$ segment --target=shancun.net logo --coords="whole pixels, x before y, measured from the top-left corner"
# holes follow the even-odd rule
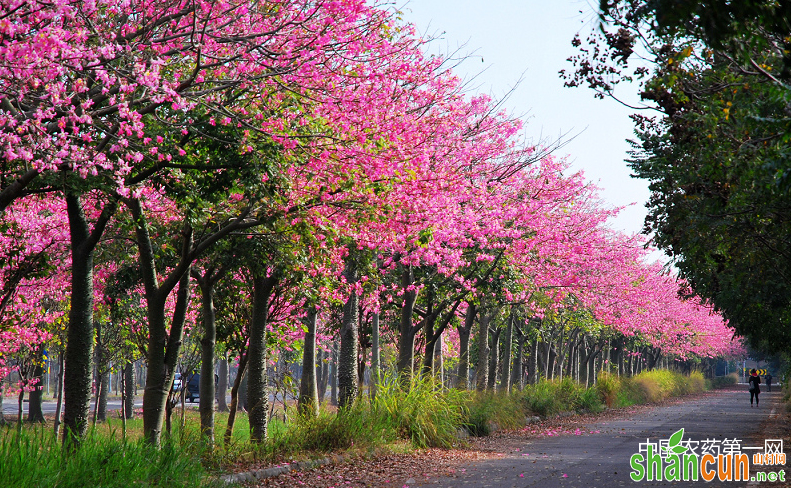
[[[774,468],[785,465],[786,457],[781,439],[767,439],[761,447],[743,447],[740,439],[707,439],[703,441],[683,440],[684,429],[682,428],[666,439],[653,442],[649,439],[639,445],[639,452],[631,456],[630,463],[632,470],[630,476],[633,481],[711,481],[716,478],[721,481],[786,481],[786,470]],[[753,466],[760,466],[762,470],[751,472],[751,461]],[[772,470],[764,470],[763,467],[772,467]]]

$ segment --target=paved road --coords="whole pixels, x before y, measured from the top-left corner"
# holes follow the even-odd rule
[[[16,397],[5,397],[3,401],[3,413],[7,416],[13,416],[18,414],[18,403]],[[52,401],[43,401],[42,406],[43,414],[54,414],[56,409],[56,402]],[[121,409],[121,403],[120,399],[111,399],[108,400],[107,410],[113,411]],[[142,408],[142,394],[136,396],[135,409]],[[198,408],[198,401],[196,400],[193,402],[186,401],[186,407]],[[28,409],[28,402],[26,398],[23,404],[23,413],[27,415]],[[90,405],[91,411],[93,410],[95,398],[92,398]],[[226,397],[227,404],[230,404],[230,395]]]
[[[684,440],[727,439],[742,439],[741,446],[763,446],[763,438],[757,438],[760,423],[779,405],[781,393],[777,391],[761,393],[761,408],[751,408],[746,388],[722,390],[680,403],[643,410],[620,420],[603,421],[585,426],[585,435],[549,436],[525,440],[518,448],[514,447],[501,458],[469,465],[457,478],[440,479],[431,485],[449,487],[525,488],[586,487],[616,488],[622,486],[648,487],[665,486],[681,487],[702,485],[735,487],[756,485],[754,483],[732,482],[693,483],[658,481],[633,482],[630,477],[629,459],[648,438],[654,443],[659,439],[667,439],[680,428],[685,428]],[[791,459],[788,465],[772,467],[776,471],[791,465]],[[751,475],[759,467],[750,465]],[[758,451],[742,450],[751,454]]]
[[[3,401],[3,412],[5,416],[13,416],[18,414],[18,403],[16,398],[12,397],[6,397]],[[54,414],[56,410],[56,402],[52,401],[46,401],[42,403],[42,410],[45,415]],[[121,409],[121,401],[110,399],[108,402],[107,409],[112,411]],[[137,397],[137,401],[135,404],[135,408],[142,408],[142,397]],[[23,403],[23,413],[27,415],[28,409],[28,403],[26,399]],[[90,405],[91,411],[92,411],[94,404],[93,398]]]

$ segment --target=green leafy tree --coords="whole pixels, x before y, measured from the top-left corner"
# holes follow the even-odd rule
[[[690,283],[689,291],[707,299],[728,318],[737,331],[768,350],[781,350],[791,345],[791,199],[791,99],[788,25],[791,7],[784,2],[753,1],[730,2],[720,1],[706,3],[659,1],[610,1],[601,3],[602,32],[573,42],[582,52],[571,58],[575,71],[563,74],[569,86],[588,85],[601,97],[614,95],[615,86],[624,81],[639,81],[640,96],[652,112],[633,115],[637,138],[630,165],[636,177],[648,180],[652,194],[644,232],[653,235],[653,241],[670,256],[680,275]]]

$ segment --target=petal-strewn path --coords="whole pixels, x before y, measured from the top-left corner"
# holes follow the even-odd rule
[[[742,446],[763,446],[763,438],[784,438],[787,456],[791,445],[791,428],[780,404],[781,394],[777,388],[771,393],[763,392],[761,407],[751,409],[746,384],[675,400],[660,405],[642,406],[607,412],[598,416],[576,416],[554,419],[530,426],[523,432],[500,433],[494,436],[472,440],[469,449],[447,451],[439,449],[350,459],[344,462],[302,472],[294,472],[250,484],[259,487],[359,488],[363,487],[392,488],[438,487],[447,488],[511,488],[598,487],[603,488],[673,486],[726,486],[735,488],[756,485],[742,482],[713,483],[653,482],[633,482],[630,478],[629,458],[643,441],[666,439],[680,428],[685,428],[684,440],[739,439]],[[791,483],[769,483],[771,487],[791,486]],[[786,466],[771,467],[778,471]]]
[[[592,423],[571,432],[518,441],[511,441],[508,451],[501,458],[470,464],[463,472],[452,478],[433,480],[432,486],[451,487],[521,488],[588,487],[614,488],[622,486],[670,486],[679,487],[705,484],[709,486],[752,486],[756,483],[734,482],[713,483],[653,482],[635,482],[631,480],[629,460],[631,455],[638,451],[638,444],[649,438],[653,441],[667,439],[680,428],[685,428],[684,440],[727,439],[739,439],[741,446],[763,446],[763,435],[774,437],[771,425],[765,433],[760,432],[761,423],[780,407],[781,392],[761,393],[761,408],[751,408],[745,387],[717,391],[685,401],[638,411],[624,418]],[[787,466],[775,466],[771,470],[783,469]],[[741,452],[753,454],[755,450]],[[751,475],[756,467],[751,466]]]

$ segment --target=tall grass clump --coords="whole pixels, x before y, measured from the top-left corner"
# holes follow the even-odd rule
[[[352,407],[333,413],[323,412],[316,417],[296,417],[281,431],[271,434],[269,439],[255,454],[271,457],[297,453],[314,452],[329,452],[353,448],[358,449],[375,448],[401,440],[409,441],[414,447],[449,447],[456,443],[459,429],[465,424],[471,397],[468,392],[443,389],[431,378],[412,378],[407,389],[396,376],[386,379],[379,385],[375,399],[361,398]]]
[[[619,377],[605,372],[599,374],[595,388],[598,392],[603,402],[610,408],[618,406],[619,402],[619,391],[623,388]]]
[[[34,486],[68,488],[99,486],[106,488],[124,488],[129,486],[162,487],[219,486],[209,478],[197,455],[188,448],[183,448],[174,442],[165,441],[160,449],[156,449],[141,441],[124,441],[116,438],[89,434],[77,452],[69,454],[64,451],[49,429],[38,428],[0,431],[0,478],[4,487],[27,487]]]
[[[355,446],[359,448],[374,447],[395,441],[397,439],[395,426],[386,419],[372,416],[370,407],[361,402],[350,408],[334,413],[321,412],[317,417],[298,416],[283,429],[273,433],[262,447],[259,453],[274,456],[308,452],[323,453],[348,449]]]
[[[407,390],[396,377],[382,383],[378,388],[376,397],[371,404],[371,415],[374,422],[383,425],[394,425],[400,438],[409,439],[415,447],[451,447],[457,440],[458,429],[463,425],[468,415],[468,406],[471,398],[467,392],[439,387],[433,378],[425,378],[413,377]]]
[[[596,388],[604,402],[610,407],[624,407],[632,405],[659,402],[671,398],[704,391],[706,390],[706,381],[701,372],[693,372],[688,376],[676,372],[656,369],[657,370],[645,371],[632,377],[617,377],[611,374],[601,374],[598,379]]]
[[[463,425],[472,436],[487,436],[494,430],[501,429],[514,429],[524,426],[526,412],[523,397],[517,393],[507,394],[486,392],[473,395],[469,404],[467,415]]]
[[[581,412],[585,411],[598,412],[603,408],[601,398],[596,389],[586,387],[568,378],[561,380],[543,380],[534,385],[527,386],[523,393],[526,406],[531,411],[541,416],[549,416],[558,414],[562,412]]]
[[[731,373],[724,376],[718,376],[707,381],[707,385],[710,389],[721,388],[729,386],[735,385],[739,382],[739,377],[737,373]]]

